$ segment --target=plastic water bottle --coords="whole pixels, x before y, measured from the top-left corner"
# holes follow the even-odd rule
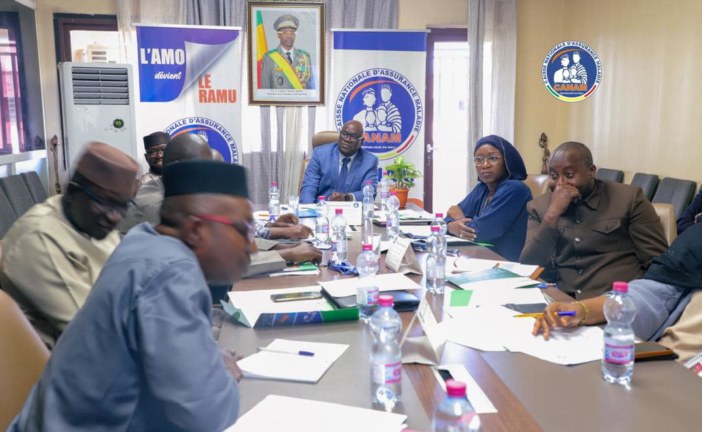
[[[378,184],[378,192],[380,197],[381,207],[381,211],[387,212],[387,201],[390,195],[390,183],[387,176],[387,172],[382,172]]]
[[[393,241],[398,237],[400,232],[399,215],[399,210],[400,204],[395,192],[394,190],[390,192],[390,196],[387,200],[386,207],[387,205],[386,220],[386,231],[388,238],[388,240]]]
[[[444,219],[444,217],[443,213],[435,213],[435,217],[431,224],[431,226],[439,226],[441,230],[441,233],[445,236],[447,232],[447,225]]]
[[[603,377],[607,382],[625,385],[629,385],[634,370],[634,350],[635,336],[631,325],[636,315],[635,305],[628,294],[628,284],[624,282],[613,282],[613,292],[604,304],[604,314],[608,322],[604,330],[604,350],[601,368]]]
[[[272,182],[269,191],[269,199],[268,206],[269,216],[276,219],[280,216],[280,193],[277,182]]]
[[[316,242],[318,247],[326,247],[330,245],[329,220],[327,214],[327,205],[324,196],[319,196],[316,208],[315,234]]]
[[[378,258],[372,249],[372,244],[363,243],[362,248],[362,252],[358,257],[356,265],[360,278],[360,285],[356,291],[356,303],[359,310],[359,318],[366,323],[377,309],[378,305],[378,299],[379,291],[378,287],[373,284],[368,283],[368,278],[375,276],[379,268]]]
[[[335,216],[332,220],[331,225],[332,229],[331,242],[331,250],[332,254],[331,258],[332,262],[339,263],[344,262],[348,259],[347,246],[346,227],[347,225],[346,220],[343,215],[343,209],[337,208],[335,211]]]
[[[374,408],[380,408],[388,412],[393,410],[395,406],[401,399],[401,384],[402,372],[401,353],[399,343],[399,338],[402,328],[402,323],[398,314],[393,308],[393,297],[388,295],[379,295],[379,308],[372,316],[370,320],[370,326],[373,337],[373,347],[371,355],[371,395]]]
[[[427,249],[428,255],[426,261],[426,286],[430,293],[439,294],[444,293],[445,283],[445,273],[446,255],[445,246],[446,240],[441,232],[441,228],[437,225],[431,225],[431,234],[427,241]]]
[[[364,216],[368,216],[372,219],[374,216],[374,197],[375,193],[374,189],[370,180],[365,182],[362,190],[363,194],[362,210]]]
[[[466,397],[466,384],[451,379],[446,381],[446,389],[447,395],[437,407],[433,419],[433,432],[459,432],[480,431],[480,421],[479,417]]]

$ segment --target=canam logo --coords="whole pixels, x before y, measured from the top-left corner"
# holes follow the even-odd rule
[[[200,117],[189,117],[178,120],[167,127],[164,131],[172,137],[185,133],[192,133],[202,136],[208,143],[210,147],[218,151],[227,163],[239,163],[238,149],[231,133],[220,124],[208,118]]]
[[[558,44],[550,50],[542,65],[542,78],[546,87],[553,96],[560,100],[567,102],[578,102],[585,99],[593,94],[601,83],[602,73],[601,61],[594,51],[586,44],[576,41],[567,41]]]
[[[390,159],[406,151],[416,139],[421,130],[423,122],[423,109],[421,97],[413,84],[399,72],[390,69],[379,68],[365,70],[354,75],[342,88],[336,100],[335,113],[335,121],[338,131],[348,120],[357,120],[363,125],[365,133],[364,149],[371,151],[382,160]]]

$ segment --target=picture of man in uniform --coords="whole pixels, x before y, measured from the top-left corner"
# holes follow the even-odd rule
[[[276,19],[273,26],[280,42],[277,48],[269,51],[263,56],[260,89],[314,89],[315,85],[312,73],[312,65],[310,54],[306,51],[293,47],[296,37],[296,33],[299,26],[299,19],[293,15],[285,14]]]

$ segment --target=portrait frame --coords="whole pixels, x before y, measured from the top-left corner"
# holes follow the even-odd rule
[[[325,105],[325,4],[321,2],[257,2],[249,1],[247,5],[247,44],[249,105],[299,106]],[[291,59],[286,59],[289,52]]]

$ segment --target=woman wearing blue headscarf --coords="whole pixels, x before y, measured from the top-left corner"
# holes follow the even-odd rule
[[[525,242],[527,226],[526,203],[532,199],[531,191],[522,181],[527,177],[525,165],[520,155],[511,143],[495,134],[480,139],[474,149],[474,159],[480,183],[456,206],[451,206],[447,213],[448,232],[452,235],[470,240],[492,244],[493,250],[508,260],[517,261]]]

